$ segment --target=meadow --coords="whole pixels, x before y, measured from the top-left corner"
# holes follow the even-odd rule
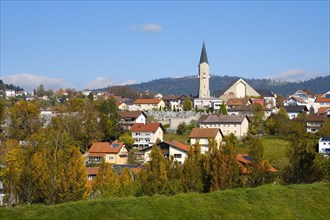
[[[179,194],[175,196],[163,196],[157,195],[150,197],[105,198],[86,201],[73,202],[51,206],[39,205],[21,205],[14,207],[4,208],[0,208],[0,219],[99,219],[207,219],[237,219],[241,218],[248,219],[327,219],[330,215],[330,183],[316,183],[312,184],[290,185],[285,186],[279,185],[266,185],[256,188],[245,188],[226,190],[203,194],[191,193],[183,194]]]

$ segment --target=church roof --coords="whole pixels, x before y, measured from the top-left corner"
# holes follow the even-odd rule
[[[204,41],[203,44],[201,54],[200,60],[199,64],[203,64],[201,63],[206,62],[208,65],[209,63],[208,62],[206,50]]]

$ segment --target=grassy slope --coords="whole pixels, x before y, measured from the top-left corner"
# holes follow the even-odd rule
[[[20,206],[13,208],[0,208],[0,219],[237,219],[241,218],[248,219],[326,219],[330,214],[330,183],[316,183],[308,185],[299,185],[281,186],[267,185],[257,188],[247,188],[223,191],[206,194],[182,194],[171,197],[161,196],[134,198],[116,198],[102,199],[87,201],[74,202],[52,206],[37,205],[27,206]]]
[[[273,166],[278,169],[283,170],[288,163],[288,160],[286,156],[286,151],[289,146],[290,146],[290,142],[285,140],[283,140],[273,136],[266,136],[261,139],[262,142],[264,147],[264,159],[268,160],[272,166]]]

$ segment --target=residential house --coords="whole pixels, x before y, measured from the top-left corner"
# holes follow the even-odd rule
[[[124,143],[125,142],[112,142],[111,144],[108,142],[94,142],[88,152],[88,159],[87,163],[101,163],[102,159],[104,159],[106,163],[119,164],[127,164],[128,162],[128,151]]]
[[[136,123],[142,124],[146,124],[147,115],[142,111],[120,111],[118,112],[121,119],[119,123],[122,127],[128,130],[131,129],[132,125]]]
[[[315,133],[322,127],[326,120],[326,116],[324,115],[309,115],[307,118],[306,123],[307,121],[307,132],[314,133]]]
[[[86,167],[87,174],[88,178],[88,182],[87,183],[89,187],[92,187],[95,181],[99,168],[100,167]]]
[[[315,106],[314,106],[317,110],[322,107],[330,107],[330,91],[327,92],[321,95],[318,95],[315,100]]]
[[[330,155],[330,137],[323,137],[319,139],[319,153],[321,153],[328,156]]]
[[[226,115],[214,114],[211,114],[207,115],[201,115],[198,121],[197,122],[200,126],[202,128],[220,128],[224,136],[225,135],[234,134],[235,136],[239,138],[243,137],[247,134],[248,130],[249,122],[247,116],[243,115]]]
[[[253,116],[254,108],[254,104],[250,104],[252,105],[242,106],[238,106],[228,109],[227,108],[228,115],[238,115],[249,116],[249,117]],[[268,118],[271,115],[272,111],[271,109],[266,108],[262,107],[262,109],[264,113],[264,119]]]
[[[265,107],[268,108],[272,108],[276,107],[276,105],[277,95],[274,93],[268,90],[256,90],[260,95],[263,99],[265,103],[264,104]]]
[[[209,150],[209,141],[210,139],[214,139],[217,142],[218,146],[219,146],[222,141],[223,137],[223,135],[220,129],[218,128],[193,128],[189,136],[190,144],[193,145],[197,143],[199,143],[199,144],[201,148],[201,153],[204,154]]]
[[[134,144],[134,148],[141,149],[143,149],[142,150],[151,146],[159,141],[163,141],[163,137],[164,129],[161,123],[150,123],[146,124],[140,123],[136,123],[132,125],[131,129],[132,137],[135,141]]]
[[[177,110],[182,110],[181,101],[179,98],[179,96],[165,96],[161,99],[164,101],[166,108],[172,110],[170,111]]]
[[[172,156],[175,162],[176,160],[179,164],[183,164],[185,160],[188,156],[189,150],[190,150],[190,146],[189,146],[177,141],[165,141],[158,143],[157,146],[161,151],[164,157],[168,159],[170,159]],[[144,150],[144,162],[148,162],[152,160],[151,156],[150,158],[150,152],[151,154],[152,147],[150,147]]]
[[[223,101],[222,99],[209,97],[210,98],[196,98],[193,100],[193,104],[194,108],[201,109],[205,109],[214,108],[212,109],[216,110],[220,109],[220,107]]]
[[[246,106],[252,103],[250,101],[248,98],[229,98],[226,103],[226,104],[228,108],[228,109],[240,106]]]
[[[26,97],[27,96],[27,92],[23,90],[19,90],[21,91],[17,91],[15,95],[17,97],[24,97],[25,96]]]
[[[124,103],[120,102],[115,102],[115,104],[119,110],[123,111],[127,111],[128,109],[128,105]]]
[[[92,93],[92,91],[90,90],[83,90],[82,93],[85,97],[90,96],[88,95]]]
[[[11,97],[15,97],[16,92],[14,91],[16,90],[11,89],[7,89],[6,88],[5,93],[7,99]]]
[[[159,99],[137,99],[133,104],[135,110],[139,110],[143,111],[150,110],[157,110],[164,109],[165,105],[164,101]]]
[[[320,107],[317,112],[318,115],[327,115],[325,116],[330,117],[330,107]]]
[[[284,106],[284,108],[286,111],[288,115],[289,119],[293,119],[297,117],[299,115],[297,114],[304,113],[302,112],[308,113],[308,108],[305,106]]]
[[[245,174],[252,173],[248,171],[248,166],[251,162],[251,160],[254,160],[247,154],[242,154],[240,153],[236,155],[236,159],[238,162],[241,169],[241,173],[244,174]],[[278,171],[274,168],[275,167],[269,166],[268,171],[269,172],[273,173]],[[262,167],[267,162],[265,161],[263,161]]]
[[[285,106],[306,106],[308,110],[312,107],[310,106],[314,106],[315,96],[310,90],[302,89],[297,91],[293,94],[294,95],[289,96],[288,100],[285,102],[284,103]]]

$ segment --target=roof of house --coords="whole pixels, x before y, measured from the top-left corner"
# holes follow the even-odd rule
[[[203,42],[203,44],[201,54],[199,65],[200,64],[204,62],[208,64],[209,64],[208,61],[206,51],[205,42]]]
[[[97,175],[99,168],[100,167],[86,167],[87,175]]]
[[[324,103],[325,102],[330,103],[330,97],[328,97],[324,94],[322,95],[318,95],[315,101],[317,103]]]
[[[94,142],[89,150],[89,152],[88,156],[92,156],[101,153],[118,153],[124,145],[124,142],[112,142],[111,144],[108,142]]]
[[[284,108],[288,113],[293,112],[302,112],[306,111],[307,113],[308,109],[305,105],[302,106],[284,106]]]
[[[164,101],[167,101],[178,100],[180,96],[165,96],[161,99]]]
[[[243,122],[246,117],[247,116],[241,115],[225,115],[215,114],[211,114],[209,115],[201,115],[197,123],[237,123],[241,124]]]
[[[298,102],[303,103],[308,103],[305,101],[301,98],[297,96],[292,96],[287,100],[293,99]]]
[[[219,131],[222,134],[220,129],[218,128],[193,128],[189,136],[189,138],[215,138]]]
[[[161,123],[149,123],[145,124],[139,123],[135,123],[131,128],[131,132],[156,132],[159,127],[163,130],[164,130],[164,129]]]
[[[189,146],[177,141],[165,141],[163,142],[171,146],[175,147],[184,151],[187,152],[190,150],[190,146]]]
[[[123,104],[125,103],[119,102],[115,102],[115,105],[118,107]]]
[[[247,98],[229,98],[226,104],[228,106],[238,106],[247,105],[249,101],[249,99]]]
[[[326,120],[326,116],[324,115],[309,115],[306,120],[308,122],[325,122]]]
[[[266,97],[275,97],[273,93],[271,91],[267,90],[255,90],[261,95],[259,96]]]
[[[159,104],[161,100],[159,99],[136,99],[134,102],[134,104]]]
[[[247,154],[240,154],[240,153],[236,155],[236,158],[238,162],[241,162],[239,163],[243,166],[241,166],[241,170],[243,174],[247,174],[248,172],[247,168],[244,165],[251,163],[251,160],[254,160]],[[270,165],[268,169],[268,171],[274,173],[272,172],[277,172],[277,171],[274,167]],[[264,167],[266,162],[265,160],[263,161],[262,162],[262,167]]]
[[[330,107],[329,106],[327,107],[320,107],[317,112],[317,114],[324,114],[330,111]]]
[[[254,110],[254,104],[249,104],[251,105],[243,106],[235,106],[231,108],[230,107],[227,111],[229,112],[242,111],[248,111],[253,112]],[[265,111],[271,111],[273,110],[269,109],[263,107],[262,110]]]
[[[139,117],[142,113],[147,119],[147,115],[142,111],[121,111],[119,112],[118,112],[121,118],[135,118]]]

